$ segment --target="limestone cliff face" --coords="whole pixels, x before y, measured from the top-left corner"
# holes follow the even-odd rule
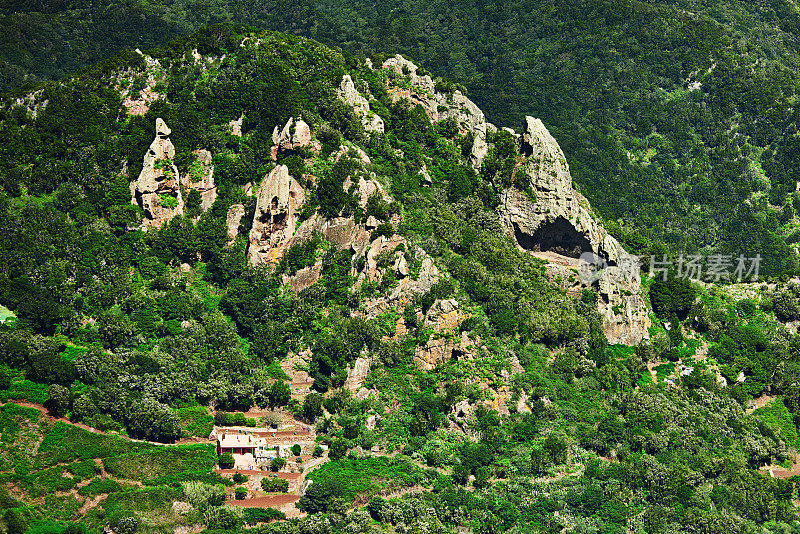
[[[591,215],[588,202],[575,190],[565,157],[557,143],[538,118],[527,117],[523,134],[520,139],[521,162],[515,173],[527,174],[535,199],[514,188],[503,190],[499,210],[506,235],[514,237],[520,247],[549,261],[551,271],[565,280],[569,275],[578,280],[578,269],[589,267],[586,260],[601,268],[587,276],[584,272],[584,285],[592,285],[599,293],[598,308],[604,320],[604,330],[611,343],[635,344],[647,336],[647,330],[650,324],[646,306],[641,296],[638,272],[633,266],[636,259],[628,254],[623,248]]]
[[[184,211],[184,200],[181,195],[179,174],[173,160],[175,156],[175,149],[170,139],[171,130],[161,118],[156,118],[156,135],[144,157],[142,170],[137,179],[130,184],[132,203],[142,208],[144,212],[143,226],[159,228],[176,215],[182,215]]]
[[[254,265],[263,263],[274,264],[278,262],[287,248],[294,233],[297,222],[297,214],[305,199],[305,192],[296,180],[290,176],[286,165],[278,165],[263,180],[258,190],[254,217],[249,239],[248,260]]]

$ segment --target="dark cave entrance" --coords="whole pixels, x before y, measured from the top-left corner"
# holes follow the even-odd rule
[[[593,251],[590,242],[583,234],[579,233],[569,221],[562,217],[557,217],[554,222],[542,224],[532,235],[522,232],[518,225],[514,223],[515,238],[520,246],[529,251],[544,252],[548,251],[572,258],[579,258],[582,253]]]

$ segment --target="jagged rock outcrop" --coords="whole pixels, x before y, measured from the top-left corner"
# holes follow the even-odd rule
[[[276,159],[278,153],[282,153],[295,151],[301,148],[312,148],[319,150],[319,145],[313,139],[312,133],[309,125],[299,117],[289,119],[283,129],[279,129],[279,126],[275,126],[272,136],[273,145],[272,150],[272,158]]]
[[[389,94],[393,102],[403,99],[408,99],[413,105],[420,104],[430,119],[434,123],[451,118],[455,119],[460,134],[473,136],[473,144],[469,157],[469,162],[476,170],[480,169],[482,163],[488,152],[487,131],[497,129],[486,121],[484,114],[477,105],[457,90],[452,93],[437,93],[435,83],[429,75],[418,75],[418,66],[399,55],[384,61],[383,68],[393,70],[399,74],[408,76],[411,82],[411,89],[399,87],[389,87]]]
[[[201,200],[200,207],[203,212],[210,209],[217,197],[217,190],[214,180],[214,167],[212,163],[212,154],[207,150],[203,149],[199,149],[194,151],[197,157],[196,161],[181,179],[181,183],[187,191],[195,190],[199,192]]]
[[[156,118],[156,135],[143,159],[143,166],[138,178],[130,183],[131,203],[140,206],[144,212],[143,226],[159,228],[175,216],[184,214],[184,201],[180,189],[180,180],[178,170],[173,160],[175,156],[175,149],[170,139],[171,130],[161,118]]]
[[[230,127],[231,131],[231,135],[239,137],[243,136],[242,135],[242,127],[244,120],[244,115],[240,115],[239,119],[232,120],[228,123]]]
[[[280,366],[283,372],[287,374],[290,378],[291,397],[301,400],[309,393],[314,380],[306,371],[307,370],[312,358],[311,350],[306,350],[300,353],[290,352],[288,356],[280,362]]]
[[[342,145],[336,153],[333,158],[334,162],[338,162],[340,159],[346,155],[351,155],[355,154],[355,156],[362,164],[367,165],[371,163],[369,156],[359,147],[355,146]]]
[[[426,344],[416,347],[415,354],[413,360],[416,367],[421,370],[425,371],[429,371],[441,364],[453,359],[474,357],[476,353],[476,343],[469,338],[467,332],[462,332],[460,337],[453,338],[452,336],[432,337]]]
[[[245,213],[245,209],[243,204],[234,204],[229,207],[226,217],[226,225],[229,242],[233,242],[236,238],[238,234],[238,230],[241,220]]]
[[[371,367],[371,363],[369,359],[363,356],[359,356],[353,363],[352,368],[348,367],[347,372],[347,377],[345,381],[344,387],[354,393],[357,398],[361,399],[366,398],[369,394],[369,390],[363,386]]]
[[[337,91],[338,97],[347,104],[351,105],[368,133],[384,133],[385,129],[383,119],[372,111],[371,112],[368,100],[357,91],[350,75],[345,75]]]
[[[318,261],[315,265],[298,270],[294,275],[284,275],[282,280],[284,284],[289,284],[294,291],[299,292],[304,290],[318,282],[322,271],[322,262]]]
[[[466,331],[458,334],[459,326],[470,314],[461,309],[460,305],[456,299],[437,300],[429,309],[422,319],[424,327],[435,333],[425,345],[417,346],[415,351],[414,364],[421,370],[428,371],[440,364],[454,358],[471,357],[475,355],[481,339],[471,340]]]
[[[296,180],[290,176],[286,165],[279,165],[264,178],[258,189],[253,225],[249,237],[248,260],[253,265],[264,263],[273,264],[278,262],[289,245],[297,224],[297,214],[305,199],[305,192]]]
[[[635,258],[629,255],[623,248],[591,215],[588,202],[574,189],[566,159],[558,144],[539,119],[527,117],[523,134],[520,140],[520,149],[524,159],[514,175],[525,174],[535,195],[534,199],[514,188],[507,189],[501,194],[500,215],[505,232],[515,238],[520,247],[548,260],[555,271],[574,271],[596,265],[597,270],[582,278],[586,285],[592,285],[599,293],[598,308],[604,319],[604,330],[610,342],[634,344],[646,337],[650,322],[645,304],[641,295],[638,269],[634,268]]]

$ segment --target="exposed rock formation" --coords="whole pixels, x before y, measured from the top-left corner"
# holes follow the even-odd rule
[[[229,207],[226,218],[227,235],[230,243],[234,241],[238,234],[238,230],[241,220],[245,213],[245,207],[241,204],[234,204]]]
[[[289,353],[288,357],[284,359],[280,362],[280,368],[291,378],[291,394],[292,398],[301,400],[309,393],[314,381],[306,371],[311,360],[311,353],[309,349],[298,354],[294,353]]]
[[[213,179],[214,167],[212,163],[212,154],[207,150],[203,149],[199,149],[194,151],[197,156],[196,162],[192,165],[187,173],[182,177],[181,182],[186,190],[195,190],[199,192],[201,198],[201,202],[200,206],[202,211],[210,209],[217,197],[217,189]]]
[[[514,188],[507,189],[501,194],[500,215],[505,232],[515,238],[520,247],[548,260],[556,270],[566,267],[574,271],[588,266],[587,259],[601,269],[583,279],[597,290],[600,296],[598,307],[604,319],[604,330],[611,343],[635,344],[646,336],[650,322],[645,304],[640,294],[639,271],[633,268],[635,261],[622,247],[590,214],[588,202],[573,188],[570,172],[563,152],[539,119],[527,117],[524,132],[521,139],[521,151],[525,158],[517,173],[526,173],[535,194],[535,200]]]
[[[364,398],[369,394],[369,390],[364,387],[364,383],[371,367],[369,359],[362,356],[360,356],[355,361],[352,368],[348,368],[347,373],[347,377],[345,381],[344,387],[348,389],[355,394],[357,398]]]
[[[433,79],[427,75],[417,75],[418,67],[398,54],[384,62],[383,68],[393,70],[399,74],[406,75],[410,78],[412,88],[390,87],[389,93],[393,102],[406,98],[414,105],[420,104],[433,123],[451,118],[455,119],[461,135],[473,135],[473,145],[469,158],[469,162],[477,171],[488,153],[487,130],[496,129],[487,122],[483,113],[479,107],[457,90],[450,94],[437,93]]]
[[[231,129],[231,135],[241,137],[242,135],[242,127],[244,119],[244,115],[240,115],[239,119],[232,120],[228,123]]]
[[[362,164],[367,165],[371,163],[371,161],[367,154],[359,147],[352,146],[342,145],[334,156],[334,162],[338,162],[341,158],[347,154],[354,152],[356,156]]]
[[[318,144],[314,142],[309,125],[299,117],[295,118],[290,118],[282,130],[275,126],[272,136],[273,145],[272,154],[274,160],[279,152],[291,152],[303,148],[310,147],[319,150]]]
[[[156,136],[144,157],[142,169],[138,178],[130,184],[132,203],[142,208],[144,212],[143,226],[159,228],[175,216],[184,214],[184,200],[181,196],[178,170],[173,161],[175,154],[174,146],[169,138],[171,130],[161,118],[156,118]]]
[[[417,368],[424,371],[429,371],[433,369],[437,366],[454,358],[471,357],[475,355],[476,351],[475,343],[469,338],[467,333],[463,332],[459,338],[454,339],[450,336],[436,337],[432,337],[424,346],[417,346],[414,358],[414,363]]]
[[[293,276],[285,275],[283,277],[282,283],[289,284],[294,291],[299,292],[317,283],[321,275],[322,267],[321,261],[314,265],[298,270]]]
[[[273,264],[278,262],[289,245],[289,241],[294,234],[297,221],[297,212],[304,202],[305,198],[304,191],[294,178],[289,175],[287,166],[279,165],[264,178],[258,190],[253,224],[249,237],[248,259],[251,264],[255,265],[263,263]]]
[[[380,133],[384,133],[384,123],[382,118],[370,110],[369,104],[366,98],[357,91],[350,75],[345,75],[337,91],[338,97],[347,104],[351,105],[363,124],[365,130],[369,133],[375,132]]]

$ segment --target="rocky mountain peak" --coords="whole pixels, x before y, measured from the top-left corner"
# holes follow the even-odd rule
[[[502,192],[499,210],[505,233],[514,238],[521,248],[548,262],[548,271],[554,280],[561,280],[563,288],[577,296],[585,288],[591,287],[598,292],[598,308],[604,320],[604,330],[611,343],[635,344],[646,337],[650,323],[646,305],[642,297],[638,272],[635,267],[636,260],[598,223],[591,213],[588,201],[575,190],[567,162],[562,150],[540,119],[527,116],[520,141],[521,162],[516,172],[525,174],[530,184],[530,192],[526,193],[510,186]],[[595,270],[590,276],[579,272],[590,268]]]

